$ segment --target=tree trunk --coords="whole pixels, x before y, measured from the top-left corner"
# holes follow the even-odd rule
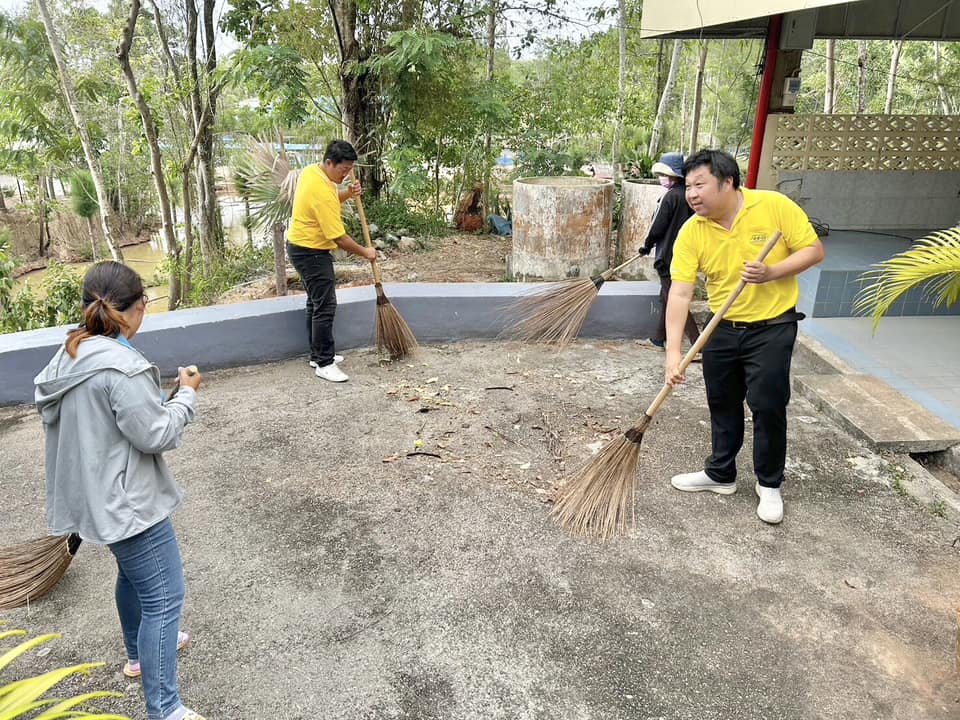
[[[190,151],[184,165],[186,173],[197,158],[197,203],[200,214],[200,244],[205,272],[210,274],[215,259],[219,257],[219,250],[222,246],[222,235],[218,231],[220,227],[215,187],[212,125],[216,115],[216,103],[219,92],[218,86],[213,86],[204,92],[200,76],[200,64],[197,53],[200,20],[194,0],[184,0],[187,22],[187,33],[186,44],[190,74],[192,117],[194,136]],[[213,0],[203,0],[203,22],[207,55],[204,64],[206,78],[212,83],[212,74],[216,67],[216,58],[213,33]]]
[[[0,212],[7,212],[8,210],[7,206],[6,206],[4,189],[0,186]]]
[[[91,244],[93,263],[98,261],[97,243],[92,216],[88,216],[87,219],[88,233]]]
[[[659,150],[662,132],[666,114],[676,80],[682,47],[682,40],[675,40],[672,58],[666,82],[661,96],[653,126],[648,151],[649,157],[655,157]]]
[[[487,17],[487,42],[486,47],[487,55],[486,80],[488,87],[492,86],[494,78],[495,63],[496,19],[498,8],[498,0],[490,0]],[[488,127],[484,137],[483,153],[484,171],[484,190],[482,203],[484,224],[490,213],[489,200],[491,196],[491,163],[492,135]]]
[[[656,86],[656,92],[653,96],[653,112],[655,115],[659,105],[659,100],[662,95],[666,80],[665,71],[666,73],[665,62],[665,45],[667,41],[661,38],[657,42]]]
[[[49,236],[47,220],[46,189],[47,190],[44,176],[38,174],[37,179],[37,201],[39,228],[38,253],[39,257],[46,257],[49,246]]]
[[[623,129],[625,109],[626,79],[626,0],[618,0],[619,18],[619,67],[618,84],[617,107],[612,150],[612,171],[614,183],[621,177],[620,166],[621,144]]]
[[[168,188],[164,173],[157,131],[150,108],[140,91],[130,63],[129,54],[141,6],[140,0],[132,0],[130,10],[116,53],[130,96],[134,101],[141,118],[150,153],[151,172],[153,176],[161,212],[162,230],[166,253],[171,262],[169,278],[168,310],[176,309],[181,302],[181,289],[179,269],[179,257],[180,249],[175,234]]]
[[[892,114],[893,103],[895,94],[896,78],[900,58],[905,40],[893,41],[891,60],[888,78],[887,90],[884,110],[885,114]]]
[[[189,172],[183,172],[182,177],[183,211],[184,221],[184,244],[185,248],[184,257],[182,296],[188,299],[192,291],[192,278],[194,241],[192,215],[192,202]]]
[[[858,84],[857,107],[857,114],[864,114],[867,107],[867,100],[868,78],[867,72],[868,58],[868,45],[866,40],[858,40]]]
[[[691,127],[689,149],[689,153],[695,152],[698,148],[698,140],[702,98],[703,81],[708,50],[708,41],[704,39],[701,43],[701,49],[697,74],[695,82],[692,113]]]
[[[833,38],[826,41],[826,74],[824,100],[824,105],[823,110],[824,114],[833,114],[836,106],[835,95],[835,54],[836,42]]]
[[[712,148],[717,146],[719,131],[719,126],[721,111],[721,92],[723,77],[724,62],[727,47],[727,43],[721,41],[720,46],[721,50],[714,84],[715,92],[714,112],[708,146]]]
[[[275,283],[277,296],[285,296],[287,292],[285,248],[284,245],[284,238],[285,226],[282,224],[273,225],[273,242],[275,262]]]
[[[254,247],[254,243],[252,229],[252,222],[250,212],[250,204],[248,196],[243,196],[244,208],[244,226],[246,230],[247,242],[248,246],[252,249]]]
[[[54,180],[52,176],[49,175],[46,177],[47,185],[48,198],[52,200],[56,199]]]
[[[113,259],[122,262],[123,257],[120,247],[120,239],[113,229],[114,224],[108,196],[103,178],[99,154],[90,137],[87,126],[80,113],[73,82],[65,62],[60,41],[48,10],[46,0],[37,0],[37,5],[40,12],[57,69],[63,93],[75,127],[79,135],[85,159],[93,180],[97,196],[105,239]]]
[[[380,119],[377,104],[377,77],[362,63],[369,58],[357,37],[358,0],[328,0],[338,44],[340,60],[339,75],[343,99],[342,108],[342,120],[348,139],[365,162],[360,168],[361,182],[364,188],[374,198],[378,198],[384,184],[382,167],[376,135],[377,126]]]
[[[25,202],[24,200],[23,189],[20,181],[19,176],[16,176],[16,180],[18,193],[21,205]]]
[[[942,114],[947,115],[955,114],[955,110],[954,105],[942,82],[941,73],[941,52],[940,41],[934,42],[935,66],[934,64],[935,72],[934,79],[937,87],[938,95]]]

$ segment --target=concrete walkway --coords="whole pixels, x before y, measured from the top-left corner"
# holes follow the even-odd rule
[[[188,497],[175,516],[188,585],[184,624],[195,639],[179,663],[183,698],[212,720],[448,719],[453,720],[820,720],[957,720],[960,700],[955,664],[960,551],[950,544],[959,532],[950,508],[913,501],[905,489],[917,482],[908,459],[875,454],[799,396],[790,404],[786,521],[774,528],[756,519],[749,436],[741,458],[737,495],[677,494],[668,477],[698,467],[709,448],[708,414],[699,367],[665,404],[643,440],[634,529],[605,546],[566,535],[551,522],[545,500],[554,484],[640,415],[662,385],[662,354],[629,342],[579,342],[565,352],[493,342],[432,346],[410,362],[382,365],[371,351],[350,351],[344,366],[352,381],[340,386],[319,382],[302,359],[210,373],[202,389],[200,412],[181,449],[167,456]],[[12,627],[64,633],[45,657],[33,651],[13,664],[14,672],[27,674],[82,660],[105,660],[108,666],[66,690],[116,689],[124,698],[97,705],[143,719],[139,685],[122,677],[123,650],[113,603],[113,561],[106,549],[84,544],[65,577],[46,599],[3,615]],[[0,545],[43,532],[42,433],[35,410],[19,407],[0,409]]]

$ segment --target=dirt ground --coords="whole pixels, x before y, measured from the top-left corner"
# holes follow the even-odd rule
[[[423,248],[404,252],[395,248],[381,252],[380,266],[384,282],[426,282],[433,283],[456,282],[499,282],[506,278],[506,257],[512,246],[512,239],[488,234],[453,233],[448,236],[425,239]],[[339,288],[373,283],[369,264],[356,258],[350,257],[335,263]],[[221,303],[241,302],[275,296],[275,284],[272,276],[233,289],[220,298]],[[291,292],[302,292],[302,288],[292,273],[292,268],[288,268]]]
[[[316,379],[303,360],[210,373],[205,379],[197,419],[168,460],[188,496],[174,516],[189,586],[183,625],[194,637],[179,666],[182,697],[212,720],[416,719],[669,720],[956,720],[960,715],[960,687],[955,666],[960,549],[952,546],[958,526],[897,492],[903,475],[896,458],[873,454],[800,397],[791,402],[785,521],[773,528],[755,517],[749,438],[740,458],[740,489],[732,496],[676,493],[668,484],[670,475],[699,467],[709,448],[709,425],[700,370],[692,366],[687,384],[669,398],[643,440],[634,528],[606,545],[568,536],[550,521],[549,489],[639,416],[662,385],[662,354],[632,342],[578,342],[565,352],[510,343],[479,342],[427,347],[409,362],[385,363],[370,349],[346,353],[350,382],[336,386]],[[28,608],[0,613],[14,628],[64,633],[47,655],[32,651],[12,665],[19,676],[86,659],[108,663],[69,690],[98,687],[123,693],[99,706],[144,718],[139,685],[122,677],[123,649],[112,598],[113,566],[108,550],[86,544],[52,594]],[[43,533],[42,429],[34,410],[25,407],[0,410],[0,545]]]

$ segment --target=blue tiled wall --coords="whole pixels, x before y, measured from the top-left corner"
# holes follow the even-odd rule
[[[852,304],[862,285],[861,278],[864,270],[821,270],[815,279],[806,273],[801,278],[801,298],[800,309],[813,317],[849,317],[854,315]],[[960,302],[950,307],[941,306],[935,308],[933,301],[925,296],[922,288],[914,288],[906,293],[893,304],[886,315],[891,317],[914,316],[960,315]],[[814,295],[811,308],[810,295]],[[815,295],[812,291],[815,283]]]

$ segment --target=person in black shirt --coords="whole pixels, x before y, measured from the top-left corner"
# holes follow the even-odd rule
[[[667,301],[671,285],[670,266],[672,260],[674,243],[681,227],[693,213],[685,197],[685,184],[682,170],[684,158],[680,152],[664,153],[652,167],[652,171],[667,190],[660,200],[647,237],[639,251],[639,255],[647,255],[656,247],[654,266],[659,276],[661,287],[660,292],[661,312],[656,333],[649,341],[658,348],[664,348],[666,339],[666,329],[665,325]],[[685,328],[685,333],[692,346],[699,336],[699,330],[692,314],[688,312]]]

